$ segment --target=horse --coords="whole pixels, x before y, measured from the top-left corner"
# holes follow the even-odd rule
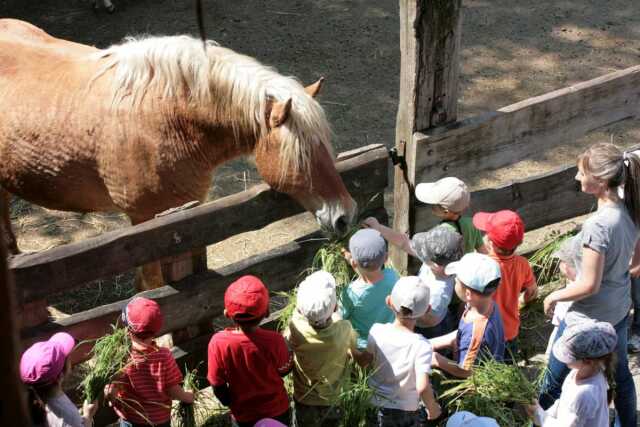
[[[104,50],[56,38],[29,23],[3,18],[0,23],[0,182],[3,192],[0,202],[6,204],[10,193],[47,208],[76,212],[117,211],[125,213],[134,225],[153,218],[156,214],[193,200],[204,201],[217,165],[239,156],[254,155],[257,168],[262,178],[276,190],[286,193],[315,215],[322,228],[344,234],[355,218],[357,207],[336,170],[331,142],[332,133],[323,109],[314,98],[320,90],[322,79],[305,88],[294,78],[284,76],[253,58],[240,54],[209,40],[205,43],[190,36],[130,37]],[[143,266],[143,279],[138,289],[152,289],[163,284],[159,262]],[[18,250],[7,213],[1,221],[9,236],[9,248],[14,254]]]

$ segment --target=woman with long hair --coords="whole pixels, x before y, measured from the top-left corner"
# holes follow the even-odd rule
[[[622,427],[636,427],[636,392],[627,357],[627,319],[631,303],[630,263],[633,271],[640,269],[640,247],[637,251],[640,221],[640,158],[630,153],[620,151],[614,144],[600,143],[591,147],[579,157],[577,179],[581,184],[582,191],[597,197],[598,210],[586,220],[581,231],[582,253],[582,271],[580,277],[573,286],[555,291],[544,299],[545,313],[551,314],[556,303],[563,301],[573,301],[569,311],[575,311],[597,321],[611,323],[617,334],[615,377],[616,389],[614,401]],[[549,408],[560,395],[562,383],[571,370],[551,353],[539,402],[543,409]],[[561,321],[556,339],[560,339],[567,324]]]

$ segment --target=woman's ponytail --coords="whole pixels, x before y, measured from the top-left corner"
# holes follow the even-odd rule
[[[623,152],[623,163],[625,170],[624,193],[624,201],[627,209],[636,226],[640,226],[640,158],[638,155],[628,152]]]

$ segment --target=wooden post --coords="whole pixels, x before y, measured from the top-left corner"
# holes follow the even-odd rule
[[[0,376],[3,380],[0,390],[0,425],[31,425],[26,406],[26,399],[23,387],[18,372],[20,346],[19,348],[15,294],[12,278],[8,274],[5,243],[4,236],[0,235],[0,301],[3,301],[3,307],[0,311],[0,327],[3,332],[4,339],[3,348],[0,354]],[[1,226],[0,228],[0,234],[4,234]]]
[[[416,145],[414,139],[415,132],[456,120],[457,114],[458,59],[460,44],[461,22],[461,0],[400,0],[400,39],[401,61],[399,104],[396,129],[396,147],[398,154],[403,157],[401,163],[395,167],[394,182],[394,230],[414,234],[414,207],[415,161]],[[406,253],[393,248],[391,254],[392,263],[402,273],[406,273],[408,266]]]

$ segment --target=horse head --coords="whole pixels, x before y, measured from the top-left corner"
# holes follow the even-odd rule
[[[305,89],[305,99],[289,97],[281,101],[269,96],[264,112],[266,131],[257,142],[255,150],[256,165],[263,179],[275,189],[291,196],[307,210],[315,214],[317,220],[323,228],[337,233],[341,235],[346,233],[356,216],[357,205],[350,195],[335,167],[333,152],[329,143],[331,133],[322,110],[313,98],[318,94],[323,81],[322,79]]]

